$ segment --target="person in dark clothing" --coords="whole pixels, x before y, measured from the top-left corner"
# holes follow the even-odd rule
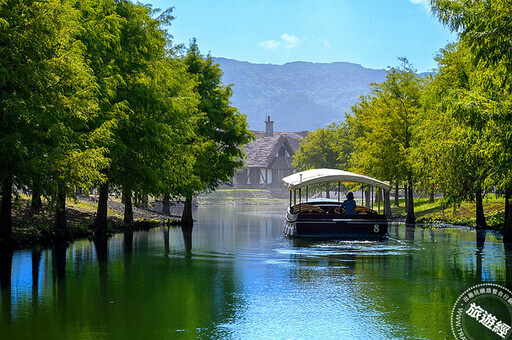
[[[340,208],[344,207],[345,209],[345,214],[355,214],[356,203],[354,199],[354,196],[352,192],[349,192],[346,197],[347,198],[340,206]]]

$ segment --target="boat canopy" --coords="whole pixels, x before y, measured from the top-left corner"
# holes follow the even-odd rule
[[[326,182],[350,182],[361,183],[376,186],[388,191],[392,187],[386,183],[370,177],[346,171],[334,169],[314,169],[293,174],[283,178],[282,183],[290,190],[294,190],[314,184]]]

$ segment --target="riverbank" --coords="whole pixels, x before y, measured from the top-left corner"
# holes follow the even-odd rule
[[[54,239],[53,225],[54,219],[54,213],[44,201],[43,207],[35,213],[30,210],[30,199],[25,196],[21,196],[15,200],[13,207],[13,237],[15,247],[20,247],[51,243]],[[475,227],[475,203],[465,202],[455,210],[451,207],[443,206],[441,198],[437,198],[430,204],[428,198],[416,198],[415,203],[416,223],[438,224],[437,223]],[[177,224],[180,216],[174,216],[134,207],[134,223],[129,225],[123,223],[124,206],[118,198],[110,197],[108,203],[108,233],[115,233],[130,230],[144,230],[163,225]],[[288,199],[284,198],[282,193],[276,193],[266,190],[221,190],[207,195],[202,195],[197,198],[198,205],[251,205],[284,206],[288,205]],[[66,204],[67,222],[71,239],[92,238],[94,231],[92,226],[96,214],[97,202],[95,197],[89,196],[82,196],[75,199],[68,199]],[[484,211],[489,229],[501,231],[504,223],[504,198],[489,196],[483,200]],[[400,200],[400,207],[392,206],[392,212],[394,217],[399,220],[405,218],[406,213],[404,200]]]
[[[442,198],[435,198],[434,203],[430,203],[428,198],[418,198],[414,199],[416,223],[429,223],[427,224],[438,223],[474,227],[476,226],[476,206],[475,202],[463,202],[459,207],[447,206],[443,206],[442,202]],[[487,224],[489,229],[501,231],[503,228],[505,214],[504,213],[504,207],[505,201],[503,197],[497,197],[494,195],[489,195],[484,198],[483,203],[484,212]],[[405,201],[401,198],[399,207],[393,206],[394,200],[392,202],[392,215],[399,219],[405,218],[406,214],[405,205]]]
[[[48,203],[43,200],[43,207],[35,212],[30,210],[30,199],[25,196],[20,196],[13,203],[13,239],[14,245],[16,248],[27,246],[52,243],[55,238],[53,229],[54,217],[54,211],[48,207]],[[108,201],[108,227],[107,232],[111,234],[131,230],[145,230],[162,225],[172,225],[178,223],[178,217],[164,214],[145,209],[133,208],[134,216],[134,221],[131,225],[123,223],[124,205],[115,198],[110,197]],[[97,204],[96,198],[91,196],[82,196],[75,199],[68,199],[66,203],[66,218],[71,240],[82,238],[91,238],[94,233],[93,225],[96,214]]]

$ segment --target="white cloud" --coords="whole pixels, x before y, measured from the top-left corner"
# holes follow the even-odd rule
[[[415,5],[420,5],[425,9],[430,11],[430,0],[409,0],[409,2]]]
[[[301,39],[295,36],[291,35],[287,33],[285,33],[281,35],[281,40],[283,41],[284,45],[285,48],[289,49],[297,47],[302,41]]]
[[[274,39],[262,41],[259,42],[259,46],[265,49],[270,50],[275,50],[281,47],[285,49],[292,49],[296,47],[301,44],[303,40],[293,35],[286,33],[281,35],[279,40]],[[326,40],[324,43],[324,45],[326,41],[328,43]]]
[[[319,38],[317,37],[313,37],[313,39],[321,43],[324,47],[329,48],[330,48],[330,44],[328,40],[326,39]]]
[[[281,43],[280,42],[273,39],[272,40],[262,41],[259,44],[260,47],[270,50],[274,50],[278,48],[279,47]]]
[[[368,44],[372,44],[380,42],[380,40],[378,38],[374,37],[372,38],[367,38],[362,40],[363,42]]]

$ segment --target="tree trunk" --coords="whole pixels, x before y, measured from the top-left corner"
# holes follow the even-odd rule
[[[505,216],[504,225],[507,225],[510,212],[511,205],[510,203],[510,199],[512,192],[512,190],[508,190],[508,188],[505,192]]]
[[[512,243],[512,207],[510,197],[511,199],[512,192],[512,188],[508,188],[506,189],[505,200],[505,219],[503,237],[503,242],[506,243]]]
[[[483,208],[482,191],[481,189],[477,189],[475,194],[476,196],[476,228],[480,228],[482,229],[487,228],[487,226],[486,222]]]
[[[406,197],[407,195],[407,209],[406,224],[414,224],[415,222],[414,204],[413,195],[413,186],[409,183],[407,190]]]
[[[140,208],[140,198],[139,200],[140,196],[139,193],[135,192],[132,196],[133,204],[136,208]]]
[[[390,192],[387,190],[385,190],[384,193],[384,211],[387,218],[390,219],[392,218],[391,208],[390,199]]]
[[[399,207],[399,185],[398,181],[396,181],[395,186],[395,201],[394,205],[397,207]]]
[[[146,192],[146,194],[142,194],[142,208],[147,209],[149,209],[149,196]]]
[[[128,224],[132,224],[133,222],[133,212],[132,197],[132,193],[131,189],[127,186],[123,186],[123,193],[125,209],[124,210],[124,223]]]
[[[328,198],[329,200],[330,196],[330,186],[328,182],[326,184],[326,198]]]
[[[165,214],[170,215],[170,196],[169,194],[165,194],[163,197],[162,203],[163,207],[162,208],[162,212]]]
[[[106,183],[100,185],[99,190],[99,198],[96,217],[94,222],[95,232],[100,235],[105,235],[107,231],[107,214],[108,192],[108,182],[104,182]]]
[[[32,190],[31,207],[31,211],[33,212],[37,211],[42,208],[42,204],[41,195],[42,194],[41,189],[41,184],[39,180],[33,180],[32,183]]]
[[[429,203],[434,203],[435,193],[435,187],[432,185],[430,192]]]
[[[186,197],[184,205],[184,207],[182,215],[181,224],[187,226],[193,225],[192,205],[192,197]]]
[[[12,188],[13,184],[11,175],[7,175],[2,182],[2,198],[0,206],[0,244],[8,246],[12,244]]]
[[[66,239],[69,235],[69,231],[67,227],[66,218],[66,192],[64,184],[59,184],[58,187],[56,207],[55,216],[54,226],[55,234],[57,239]]]
[[[406,184],[404,184],[404,198],[406,209],[408,205],[408,185]]]
[[[371,206],[371,193],[369,185],[365,190],[365,203],[364,205],[368,208],[372,207]]]

